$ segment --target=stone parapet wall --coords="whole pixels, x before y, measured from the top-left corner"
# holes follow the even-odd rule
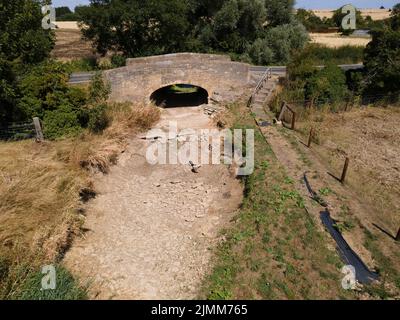
[[[237,91],[248,86],[250,80],[249,73],[249,65],[242,63],[230,61],[228,56],[204,54],[183,53],[132,59],[128,59],[127,66],[122,68],[115,69],[104,72],[105,78],[110,82],[112,91],[110,99],[113,101],[148,102],[152,93],[160,88],[175,84],[192,84],[203,88],[208,91],[210,96],[217,92],[225,92],[229,90]]]

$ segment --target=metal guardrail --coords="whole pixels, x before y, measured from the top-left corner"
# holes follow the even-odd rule
[[[255,97],[258,93],[264,86],[267,81],[272,78],[272,72],[271,68],[267,68],[262,77],[258,83],[250,98],[248,103],[248,107],[250,107],[252,104],[255,98]]]
[[[89,83],[95,75],[97,73],[93,72],[76,72],[78,73],[73,73],[70,75],[69,84],[80,84]]]
[[[251,66],[249,71],[258,72],[262,72],[268,69],[271,69],[271,72],[275,74],[286,74],[287,70],[287,66]],[[343,71],[352,70],[363,69],[365,65],[361,64],[343,64],[337,66],[343,70]],[[315,66],[318,68],[324,68],[324,66]]]

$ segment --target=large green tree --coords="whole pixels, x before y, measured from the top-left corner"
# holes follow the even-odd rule
[[[266,10],[261,0],[228,0],[214,16],[209,24],[205,26],[200,35],[201,44],[214,50],[225,52],[230,52],[238,54],[242,54],[246,50],[247,46],[263,35],[264,31],[264,23],[266,19]]]
[[[303,49],[308,40],[308,35],[304,26],[296,22],[291,23],[278,26],[267,30],[263,37],[258,38],[252,45],[248,47],[247,54],[254,63],[266,65],[275,64],[285,64],[289,62],[293,52]]]
[[[366,48],[364,60],[366,76],[367,88],[368,94],[383,94],[400,93],[400,31],[387,28],[388,29],[373,32],[373,38]]]
[[[326,103],[324,102],[331,103],[341,101],[345,98],[348,93],[348,90],[346,84],[346,77],[343,71],[337,66],[333,64],[329,64],[322,69],[317,71],[309,77],[306,81],[304,89],[305,96],[306,100],[310,100],[311,104]]]
[[[395,30],[400,30],[400,2],[393,7],[390,20],[392,29]]]
[[[16,85],[15,76],[12,70],[10,63],[4,59],[0,57],[0,126],[11,120],[15,117],[15,106],[16,94],[15,87]]]
[[[6,59],[10,61],[19,60],[24,63],[37,63],[44,60],[49,54],[54,45],[54,41],[52,31],[42,29],[42,22],[43,16],[41,10],[42,1],[28,0],[0,0],[0,53]]]
[[[21,70],[25,71],[30,65],[38,63],[48,57],[54,44],[53,37],[51,31],[43,29],[41,24],[43,17],[41,10],[42,1],[26,0],[0,0],[0,123],[5,123],[20,118],[22,113],[16,106],[19,95],[16,78],[17,78],[16,70]]]
[[[189,8],[187,1],[177,0],[149,0],[145,1],[139,0],[91,0],[91,6],[80,8],[79,15],[82,23],[87,26],[82,32],[86,38],[93,40],[99,52],[104,54],[109,50],[123,51],[127,55],[134,57],[155,54],[161,54],[176,51],[181,51],[185,46],[189,26],[187,17]]]
[[[82,29],[84,36],[93,41],[98,51],[103,54],[110,50],[121,51],[128,56],[134,57],[184,51],[229,53],[233,56],[259,63],[266,63],[270,62],[283,63],[287,61],[291,52],[302,47],[307,39],[306,32],[296,21],[293,14],[294,0],[149,0],[145,1],[133,0],[91,0],[90,6],[80,8],[78,15],[82,23],[87,27]]]
[[[269,26],[276,26],[286,24],[293,22],[294,14],[293,16],[295,0],[265,0],[265,4],[267,12],[267,22]]]

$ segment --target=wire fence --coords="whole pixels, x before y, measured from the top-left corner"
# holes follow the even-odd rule
[[[330,99],[316,99],[312,100],[296,99],[285,99],[284,101],[292,105],[299,107],[311,107],[309,106],[319,107],[327,105],[335,105],[339,109],[346,109],[350,105],[359,105],[363,106],[372,105],[400,105],[400,93],[394,93],[392,94],[381,94],[358,96],[350,96],[343,99],[339,101]],[[276,102],[280,103],[279,101]]]
[[[36,135],[35,127],[33,122],[32,121],[30,122],[26,122],[10,123],[6,125],[0,125],[0,140],[7,141],[15,141],[34,138]]]

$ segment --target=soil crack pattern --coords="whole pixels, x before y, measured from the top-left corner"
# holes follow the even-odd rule
[[[96,188],[99,194],[88,206],[87,218],[84,228],[88,230],[84,238],[77,240],[65,258],[65,264],[79,277],[92,279],[91,292],[92,298],[106,299],[192,299],[197,297],[202,280],[209,270],[212,250],[219,241],[219,231],[228,224],[241,202],[243,191],[241,184],[231,173],[227,165],[202,165],[195,174],[190,165],[150,165],[146,160],[146,149],[153,142],[134,137],[125,153],[121,157],[117,166],[113,168],[110,174],[96,177]],[[200,129],[212,129],[213,125],[201,108],[179,108],[163,110],[162,119],[156,127],[164,128],[170,120],[178,121],[178,130],[187,128]]]

